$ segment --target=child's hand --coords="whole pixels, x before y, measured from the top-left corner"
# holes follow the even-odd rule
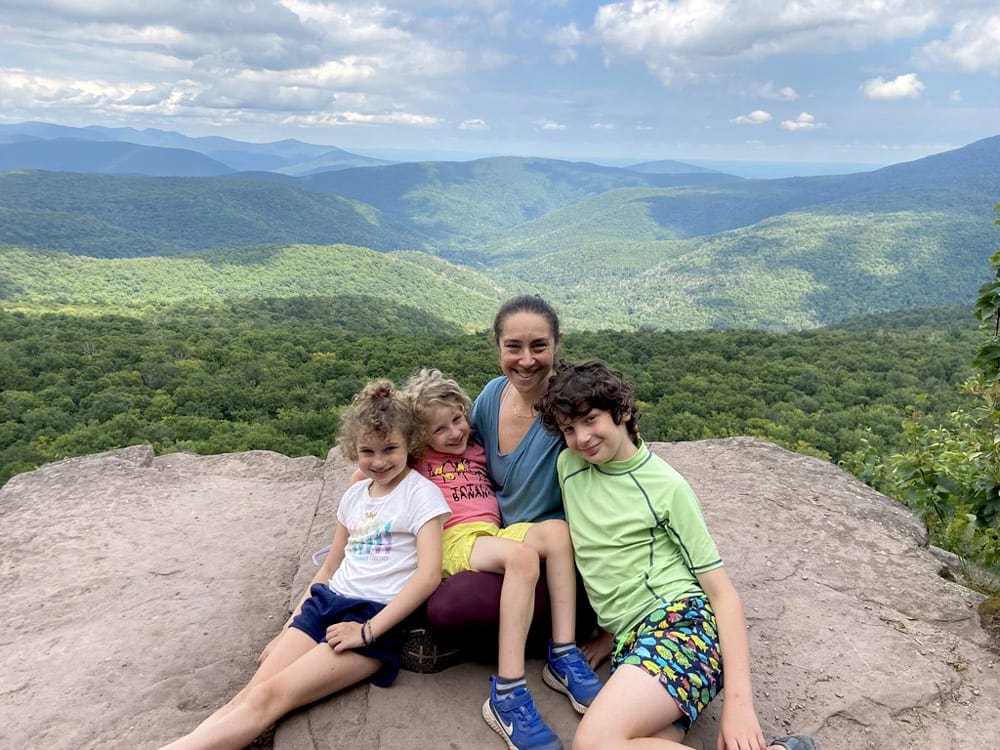
[[[741,704],[736,701],[726,701],[724,697],[723,707],[717,743],[717,750],[764,750],[767,746],[755,712],[752,705]]]
[[[365,645],[362,636],[362,623],[348,621],[335,624],[330,626],[326,631],[327,642],[334,651],[338,653]]]
[[[611,634],[602,628],[599,628],[598,633],[594,638],[588,641],[581,646],[581,650],[586,658],[592,669],[596,670],[602,662],[609,657],[613,649],[613,640]]]

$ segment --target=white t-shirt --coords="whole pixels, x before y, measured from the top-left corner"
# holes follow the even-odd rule
[[[450,510],[437,486],[411,468],[407,474],[388,495],[372,499],[368,492],[370,480],[366,479],[353,484],[344,494],[337,511],[337,518],[349,531],[344,559],[329,581],[329,588],[343,595],[387,604],[395,597],[417,568],[416,534],[426,522],[439,516],[449,517]]]

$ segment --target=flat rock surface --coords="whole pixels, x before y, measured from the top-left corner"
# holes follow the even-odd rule
[[[337,502],[354,468],[334,451],[323,461],[259,452],[203,457],[181,454],[154,457],[149,447],[140,447],[61,462],[14,478],[0,492],[0,609],[4,613],[0,644],[0,748],[152,748],[192,728],[250,678],[256,658],[314,572],[310,553],[329,542]],[[942,564],[927,550],[924,529],[906,510],[830,464],[749,437],[650,446],[689,478],[747,611],[754,665],[756,705],[767,735],[808,730],[828,749],[995,747],[1000,736],[1000,660],[978,622],[979,595],[938,575]],[[488,686],[489,666],[466,663],[432,676],[404,672],[392,688],[356,687],[284,719],[274,733],[274,750],[504,747],[479,716]],[[578,720],[568,703],[540,682],[541,662],[530,662],[528,679],[542,713],[568,746]],[[712,706],[688,738],[693,747],[714,750],[719,705]]]

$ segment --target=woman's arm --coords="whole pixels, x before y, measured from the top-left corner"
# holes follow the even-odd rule
[[[724,673],[723,707],[717,746],[718,750],[733,750],[746,748],[750,750],[764,750],[766,744],[754,709],[750,668],[749,644],[743,607],[737,592],[723,566],[697,576],[699,583],[706,594],[716,616]]]
[[[365,645],[365,639],[371,640],[386,632],[410,614],[429,597],[441,580],[442,547],[441,542],[443,522],[446,516],[438,516],[423,524],[416,534],[417,558],[417,568],[397,595],[376,615],[369,622],[362,637],[362,623],[344,622],[333,625],[327,630],[328,640],[336,652]]]

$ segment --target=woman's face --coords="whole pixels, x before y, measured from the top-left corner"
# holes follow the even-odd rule
[[[518,391],[524,394],[542,394],[552,370],[559,341],[554,337],[549,321],[539,314],[530,312],[515,312],[503,319],[498,340],[500,370]]]

